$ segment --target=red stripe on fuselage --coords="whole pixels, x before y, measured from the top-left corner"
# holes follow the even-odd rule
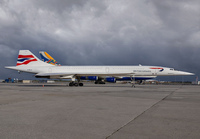
[[[154,68],[149,68],[152,69],[164,69],[162,68],[156,68],[152,67]]]
[[[18,58],[34,58],[34,56],[32,55],[18,55]]]
[[[21,65],[25,65],[31,62],[36,61],[38,60],[36,59],[31,59],[33,60],[28,60],[22,63],[17,63],[17,66]]]

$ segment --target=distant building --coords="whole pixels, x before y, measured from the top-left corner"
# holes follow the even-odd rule
[[[24,80],[21,82],[26,84],[27,83],[32,83],[32,80]]]

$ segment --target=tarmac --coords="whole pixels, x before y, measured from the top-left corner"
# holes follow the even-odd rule
[[[200,139],[200,86],[194,85],[136,85],[136,88],[132,88],[130,84],[112,84],[98,85],[87,83],[82,87],[70,87],[65,85],[65,83],[47,84],[40,84],[0,83],[0,138],[5,139],[162,139],[190,139]]]

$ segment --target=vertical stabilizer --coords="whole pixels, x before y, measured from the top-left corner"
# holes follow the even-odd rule
[[[44,65],[44,66],[46,65],[47,67],[48,64],[44,62],[43,62],[39,59],[31,52],[28,50],[20,50],[19,53],[17,61],[17,65],[15,66],[27,65],[36,66],[40,66]]]

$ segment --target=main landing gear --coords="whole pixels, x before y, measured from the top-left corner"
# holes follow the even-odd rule
[[[131,80],[132,87],[136,88],[135,87],[135,79],[136,78],[132,77]]]
[[[69,85],[70,86],[83,86],[83,83],[70,82]]]

